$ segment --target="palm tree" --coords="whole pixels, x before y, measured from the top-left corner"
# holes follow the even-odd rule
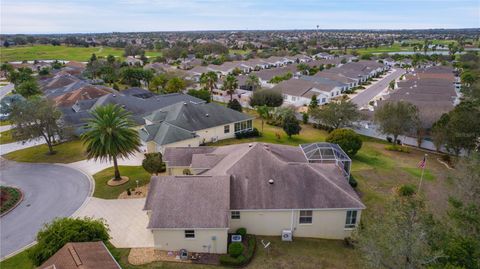
[[[233,99],[233,95],[238,87],[238,82],[235,76],[231,74],[229,74],[225,79],[223,87],[226,92],[230,95],[230,101],[234,100]]]
[[[200,84],[202,84],[205,88],[211,92],[212,92],[215,87],[218,80],[218,77],[216,73],[212,71],[208,71],[210,72],[204,73],[200,76]]]
[[[252,74],[248,76],[245,83],[246,86],[252,89],[252,91],[254,91],[261,86],[259,78],[256,75]]]
[[[133,129],[134,123],[129,119],[130,113],[116,105],[110,104],[105,106],[100,106],[91,112],[92,117],[88,122],[88,131],[83,134],[81,138],[86,148],[87,158],[97,160],[106,160],[113,161],[115,172],[114,180],[121,180],[117,162],[117,158],[121,158],[128,157],[138,151],[141,144],[140,143],[138,132]]]

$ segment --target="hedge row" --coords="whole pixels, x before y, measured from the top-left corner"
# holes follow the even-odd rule
[[[253,128],[252,130],[248,130],[235,133],[235,137],[238,139],[247,138],[255,137],[259,137],[261,135],[257,128]]]

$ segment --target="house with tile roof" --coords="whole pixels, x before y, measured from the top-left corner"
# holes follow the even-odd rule
[[[263,143],[253,143],[216,147],[190,147],[166,148],[164,155],[168,175],[152,177],[144,209],[149,217],[148,229],[152,231],[155,248],[162,250],[174,250],[185,249],[194,252],[227,253],[228,234],[243,226],[250,234],[273,236],[281,236],[286,231],[292,233],[294,237],[304,237],[340,239],[350,236],[360,221],[361,213],[365,206],[348,182],[351,161],[338,145],[326,143],[305,144],[298,147]]]
[[[248,115],[214,103],[203,103],[189,102],[185,101],[176,103],[159,109],[144,117],[145,121],[145,125],[139,132],[142,141],[147,152],[164,152],[165,148],[170,147],[177,147],[181,146],[194,147],[207,143],[230,138],[234,138],[236,133],[253,129],[252,121],[254,117]]]

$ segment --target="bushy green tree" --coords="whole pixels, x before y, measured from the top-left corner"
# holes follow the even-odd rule
[[[16,91],[21,95],[26,98],[36,95],[40,94],[41,92],[37,82],[35,79],[30,79],[32,80],[28,80],[21,83],[16,87]]]
[[[242,112],[242,107],[238,100],[236,99],[232,99],[234,100],[230,100],[227,105],[228,108],[241,112]]]
[[[297,135],[300,133],[301,129],[300,123],[293,113],[289,113],[284,117],[282,127],[284,128],[283,129],[288,136],[290,139],[292,135]]]
[[[337,144],[345,151],[349,157],[353,157],[362,147],[362,140],[359,135],[350,129],[336,129],[331,132],[326,138],[326,142]]]
[[[169,79],[165,87],[165,92],[168,93],[174,93],[181,92],[184,88],[185,90],[186,84],[185,82],[182,78],[178,77],[174,77],[170,79]]]
[[[39,266],[54,254],[67,243],[72,242],[81,242],[102,241],[107,243],[110,238],[108,233],[108,229],[105,222],[101,220],[96,220],[88,218],[81,219],[65,218],[56,219],[52,222],[44,226],[37,234],[36,241],[38,243],[28,250],[28,255],[35,265]]]
[[[269,107],[278,107],[282,105],[283,103],[283,96],[279,92],[271,90],[259,90],[254,92],[250,100],[250,105],[254,107],[257,106],[261,106],[265,105]]]
[[[196,89],[191,89],[186,93],[189,95],[196,97],[205,101],[208,103],[211,101],[211,95],[210,91],[209,91],[205,89],[195,90]]]
[[[379,130],[384,134],[389,134],[393,135],[393,144],[395,144],[399,135],[404,135],[410,132],[415,128],[416,124],[419,119],[418,114],[418,108],[414,105],[410,103],[402,101],[396,102],[387,102],[382,106],[375,111],[375,121],[379,126]]]
[[[355,104],[349,101],[345,100],[341,100],[340,102],[332,102],[322,106],[321,108],[312,109],[310,112],[312,118],[316,119],[318,122],[334,129],[350,126],[354,121],[360,118],[360,115]]]
[[[165,164],[162,159],[162,154],[158,152],[154,153],[148,153],[144,155],[145,157],[142,162],[142,167],[149,173],[158,175],[158,173],[165,172],[166,168]]]

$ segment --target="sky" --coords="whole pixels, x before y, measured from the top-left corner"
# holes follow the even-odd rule
[[[294,29],[315,29],[318,25],[320,29],[415,29],[438,28],[480,28],[480,0],[308,0],[103,0],[1,0],[0,34],[80,33],[105,32],[164,31],[214,30],[271,30]]]

